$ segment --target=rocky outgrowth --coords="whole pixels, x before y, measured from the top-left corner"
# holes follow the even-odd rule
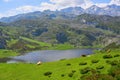
[[[0,49],[5,49],[7,45],[6,40],[4,38],[0,38]]]
[[[0,36],[2,36],[2,31],[0,29]]]

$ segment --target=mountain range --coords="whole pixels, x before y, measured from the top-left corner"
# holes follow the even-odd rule
[[[115,17],[106,15],[85,14],[83,14],[74,16],[76,15],[74,15],[58,12],[55,13],[55,12],[47,10],[48,11],[40,12],[28,13],[28,14],[13,16],[13,17],[8,19],[8,22],[10,23],[5,23],[5,24],[1,22],[0,25],[1,38],[0,43],[2,44],[1,48],[7,48],[14,49],[17,47],[19,50],[19,45],[22,44],[20,48],[24,47],[23,46],[28,49],[28,48],[31,49],[31,46],[35,45],[32,48],[38,49],[38,47],[36,47],[36,44],[31,43],[31,41],[34,42],[38,41],[52,44],[53,46],[57,44],[68,44],[72,45],[77,48],[82,47],[96,47],[105,46],[113,42],[115,42],[119,43],[120,41],[120,36],[119,38],[120,32],[120,16]],[[26,45],[30,44],[32,44],[29,46]],[[10,44],[13,43],[13,45]],[[23,37],[22,39],[20,38]],[[37,41],[32,41],[35,40]],[[3,43],[4,41],[4,45]]]
[[[85,13],[89,14],[102,15],[116,16],[120,16],[120,6],[119,5],[111,4],[113,5],[109,5],[105,7],[99,7],[95,5],[92,6],[86,9],[84,9],[80,7],[71,7],[62,9],[58,11],[57,9],[56,11],[44,10],[43,12],[39,11],[29,13],[16,15],[17,16],[5,17],[1,18],[0,21],[3,22],[11,22],[22,19],[32,19],[36,18],[34,19],[39,18],[45,16],[50,15],[51,18],[54,18],[58,16],[63,16],[65,18],[70,17],[68,18],[73,17],[77,15],[80,15]]]
[[[32,47],[32,49],[36,49],[40,48],[42,49],[43,47],[39,47],[39,46],[38,42],[33,44],[33,42],[39,41],[41,42],[50,43],[53,47],[57,45],[55,44],[69,44],[77,48],[82,47],[102,47],[107,45],[113,42],[117,42],[120,43],[120,6],[115,4],[111,4],[104,7],[99,7],[95,5],[92,6],[86,9],[85,9],[81,7],[70,7],[59,10],[53,11],[49,10],[39,11],[32,12],[24,14],[19,14],[14,16],[8,17],[4,17],[0,19],[0,45],[2,45],[1,48],[16,49],[14,48],[22,49],[22,47],[25,47],[26,50],[29,49],[31,50],[31,45]],[[47,47],[45,46],[44,46],[45,49]],[[10,44],[13,43],[12,45]],[[29,43],[29,47],[28,45]],[[37,48],[36,46],[37,44]]]

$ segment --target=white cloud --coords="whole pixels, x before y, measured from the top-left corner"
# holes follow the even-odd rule
[[[14,11],[14,12],[19,11],[17,12],[23,13],[35,11],[41,9],[39,7],[35,6],[31,6],[27,5],[29,6],[24,6],[16,8]]]
[[[45,9],[49,9],[53,10],[58,9],[58,10],[64,8],[70,7],[74,7],[79,6],[85,9],[86,8],[91,7],[89,6],[93,5],[92,1],[88,0],[50,0],[50,3],[48,3],[46,2],[41,4],[41,8]]]
[[[109,4],[107,3],[101,3],[97,4],[94,4],[97,6],[103,8],[101,7],[105,7]]]
[[[40,7],[39,7],[41,11],[49,9],[53,11],[59,8],[57,7],[59,6],[54,5],[56,4],[51,4],[44,2],[45,3],[41,3]]]
[[[0,14],[0,18],[4,16],[3,14]]]
[[[12,0],[3,0],[4,2],[8,2]]]
[[[6,17],[16,15],[18,14],[31,12],[36,11],[40,11],[40,7],[35,6],[31,6],[27,5],[28,6],[22,6],[15,9],[12,9],[2,14],[1,12],[0,17]]]
[[[96,4],[97,6],[102,7],[106,7],[108,5],[113,5],[114,4],[120,6],[120,0],[112,0],[108,3],[102,3]]]
[[[111,0],[110,5],[113,4],[120,5],[120,0]]]
[[[53,11],[57,9],[59,10],[64,8],[71,7],[79,6],[83,8],[87,8],[91,6],[92,5],[93,5],[92,1],[88,0],[50,0],[50,2],[43,2],[38,6],[31,6],[29,5],[23,6],[13,9],[10,10],[1,15],[0,16],[1,17],[2,17],[6,16],[4,17],[11,16],[18,14],[31,12],[36,11],[41,11],[49,9]],[[11,0],[3,0],[7,2]]]

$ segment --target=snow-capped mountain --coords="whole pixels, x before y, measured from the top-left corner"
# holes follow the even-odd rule
[[[95,4],[90,0],[78,0],[83,2],[81,2],[82,4],[78,6],[82,7],[84,9],[86,9],[92,6],[93,5]]]
[[[114,5],[109,5],[105,7],[99,7],[95,5],[94,5],[89,8],[83,11],[86,13],[91,14],[104,15],[116,16],[120,16],[120,6],[113,4]]]
[[[116,16],[120,16],[120,6],[116,5],[112,4],[114,5],[109,5],[104,8],[105,12],[106,10],[105,14],[107,15]]]
[[[47,18],[55,18],[59,16],[66,18],[71,18],[77,15],[80,15],[85,13],[89,14],[102,15],[116,16],[120,16],[120,5],[112,4],[113,5],[108,5],[104,7],[99,7],[96,5],[94,5],[86,9],[84,9],[81,7],[70,7],[62,9],[57,11],[52,11],[48,10],[42,11],[44,12],[38,11],[37,13],[35,12],[23,14],[21,14],[14,16],[6,18],[6,17],[0,19],[1,22],[10,22],[21,19],[21,18],[28,19],[35,19],[33,18],[37,19],[36,18],[46,17],[47,15]],[[118,1],[119,2],[118,0],[114,0],[114,1]]]
[[[112,4],[120,6],[120,0],[111,0],[110,5],[112,5]]]
[[[120,16],[120,6],[113,4],[112,5],[108,5],[104,7],[99,7],[96,5],[94,5],[86,9],[82,9],[81,7],[72,7],[66,8],[61,10],[60,12],[63,12],[67,14],[67,13],[71,14],[78,15],[85,13],[91,14],[102,15],[116,16]]]
[[[99,7],[95,5],[92,6],[85,10],[85,13],[92,14],[96,14],[101,15],[106,12],[105,11],[104,9]]]
[[[62,12],[66,14],[72,14],[79,15],[84,13],[84,9],[80,7],[71,7],[63,9],[59,12]]]

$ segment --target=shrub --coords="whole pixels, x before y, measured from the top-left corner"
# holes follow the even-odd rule
[[[90,70],[92,74],[97,74],[98,72],[98,70],[92,69]]]
[[[68,66],[71,66],[71,64],[69,63],[65,64]]]
[[[110,75],[116,78],[116,80],[120,80],[120,63],[118,61],[117,65],[111,67],[110,71],[109,72]]]
[[[120,72],[119,70],[119,74],[115,76],[117,80],[120,80]]]
[[[51,72],[45,72],[44,74],[45,76],[49,76],[53,73]]]
[[[110,64],[112,62],[110,60],[106,60],[106,63]]]
[[[80,56],[85,57],[88,56],[84,54]]]
[[[91,69],[92,68],[87,67],[83,69],[79,72],[82,74],[85,74],[89,72]]]
[[[105,67],[103,66],[100,66],[96,67],[96,69],[103,69]]]
[[[73,76],[73,73],[69,73],[68,76],[71,77]]]
[[[120,62],[116,60],[112,61],[109,63],[113,66],[118,64]]]
[[[113,66],[118,64],[120,62],[116,60],[110,61],[111,60],[106,60],[106,63],[111,64]]]
[[[80,63],[78,64],[80,65],[87,65],[87,62],[82,62]]]
[[[114,57],[119,57],[120,55],[119,54],[115,54],[117,55],[114,55]]]
[[[105,59],[112,58],[112,55],[108,54],[106,55],[104,55],[103,58]]]
[[[64,77],[66,75],[62,74],[61,73],[61,77]]]
[[[75,73],[77,71],[73,70],[72,69],[72,73]]]
[[[112,77],[112,76],[105,74],[94,74],[90,75],[83,75],[80,80],[117,80]]]
[[[97,72],[98,73],[100,74],[101,73],[98,69]]]
[[[90,62],[94,63],[98,63],[100,61],[98,60],[93,60]]]

